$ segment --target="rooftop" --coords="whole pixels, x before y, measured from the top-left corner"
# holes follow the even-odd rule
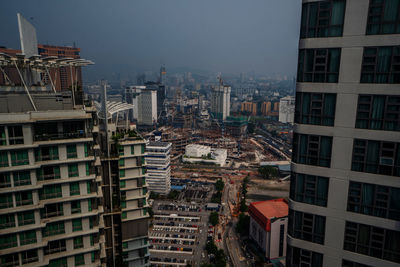
[[[288,216],[288,205],[287,200],[281,198],[279,199],[275,199],[264,201],[254,202],[250,204],[250,208],[252,208],[256,210],[263,215],[266,219],[279,218],[285,217]]]
[[[156,142],[149,142],[147,145],[147,147],[167,147],[171,144],[167,142],[154,141]]]

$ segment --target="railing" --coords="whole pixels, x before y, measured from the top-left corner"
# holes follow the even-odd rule
[[[62,197],[62,193],[60,192],[57,192],[55,193],[40,194],[39,196],[39,199],[42,200],[56,198]]]
[[[87,138],[92,137],[92,134],[90,133],[86,133],[84,132],[86,131],[82,130],[78,132],[68,133],[48,134],[35,135],[34,137],[34,141],[40,141],[59,140],[63,139],[80,138]]]
[[[42,161],[55,160],[59,160],[59,158],[58,154],[54,155],[50,155],[51,154],[47,155],[43,155],[36,157],[35,156],[35,161]]]
[[[58,211],[54,212],[50,212],[46,213],[48,212],[42,214],[42,218],[44,219],[58,216],[63,216],[63,211]]]
[[[29,263],[38,261],[38,256],[33,257],[24,259],[22,259],[22,264],[27,264]]]
[[[33,204],[33,200],[32,199],[29,199],[25,200],[17,200],[16,203],[17,206],[28,205]]]
[[[68,152],[67,155],[68,160],[69,159],[73,158],[77,158],[77,152],[76,151],[74,152]]]
[[[51,249],[49,248],[45,248],[44,253],[46,255],[50,254],[57,253],[61,252],[66,251],[66,247],[64,246],[60,247],[54,248]]]
[[[39,180],[37,181],[50,180],[59,179],[61,178],[60,174],[47,174],[45,175],[39,175],[37,179]]]
[[[12,160],[12,166],[28,165],[29,165],[29,159],[22,159],[18,160]]]
[[[0,224],[0,229],[11,228],[11,227],[15,227],[15,222],[8,222],[6,223]]]

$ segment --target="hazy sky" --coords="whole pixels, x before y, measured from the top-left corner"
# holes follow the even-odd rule
[[[187,68],[236,73],[252,71],[269,74],[276,73],[294,75],[296,68],[301,0],[126,0],[122,1],[90,0],[70,0],[66,1],[40,0],[33,1],[3,0],[0,4],[0,45],[13,48],[20,48],[16,13],[19,12],[36,27],[39,43],[58,45],[72,45],[74,41],[81,50],[81,57],[95,61],[96,66],[90,67],[91,71],[95,70],[100,77],[104,71],[125,70],[158,70],[161,63],[166,64],[167,69]]]

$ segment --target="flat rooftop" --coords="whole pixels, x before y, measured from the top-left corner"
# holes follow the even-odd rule
[[[151,141],[153,142],[149,142],[147,146],[148,147],[167,147],[171,144],[167,142],[154,141],[156,142]]]

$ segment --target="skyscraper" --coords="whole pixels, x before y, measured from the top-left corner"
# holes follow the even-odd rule
[[[400,57],[399,10],[400,1],[352,0],[315,1],[303,0],[298,65],[292,172],[290,191],[287,266],[399,266],[400,260],[400,160],[400,97],[399,89],[400,77],[399,67]]]
[[[223,85],[222,80],[221,80],[219,84],[220,85],[214,86],[212,89],[211,104],[211,113],[214,119],[223,120],[227,119],[226,118],[226,117],[230,116],[230,99],[231,87],[229,86]]]
[[[171,184],[170,179],[171,174],[170,159],[171,148],[172,144],[170,143],[157,141],[155,142],[149,142],[146,146],[146,157],[145,155],[147,170],[147,182],[149,186],[149,191],[157,193],[167,195],[170,191]]]
[[[162,65],[160,68],[160,84],[164,86],[166,86],[166,70],[165,65]]]

